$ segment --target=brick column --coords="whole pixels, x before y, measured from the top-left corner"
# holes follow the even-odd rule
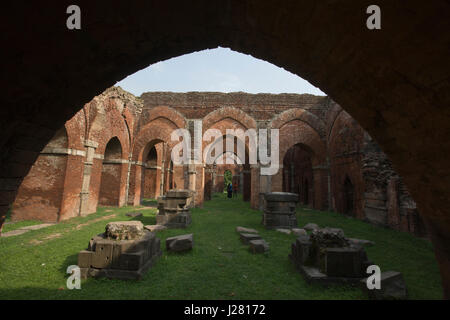
[[[275,175],[271,176],[271,188],[265,192],[282,192],[283,190],[283,164],[282,166],[280,163],[278,172]]]
[[[251,194],[250,198],[251,208],[254,209],[258,210],[259,208],[259,200],[260,194],[259,196],[260,190],[260,171],[259,164],[253,164],[255,165],[250,165],[251,177]]]
[[[82,216],[89,214],[89,208],[88,204],[89,200],[89,191],[91,174],[94,157],[96,148],[98,147],[98,143],[90,140],[85,140],[86,154],[86,159],[84,163],[82,186],[80,197],[80,206],[79,215]]]
[[[328,197],[329,181],[328,183],[329,177],[329,168],[326,164],[322,166],[317,166],[313,167],[313,178],[314,182],[313,189],[314,190],[313,205],[314,209],[321,210],[327,210],[329,206],[328,202],[329,196]]]
[[[167,143],[164,142],[162,148],[161,166],[160,179],[160,196],[162,196],[165,194],[164,189],[165,179],[165,175],[166,169],[165,171],[166,157]]]

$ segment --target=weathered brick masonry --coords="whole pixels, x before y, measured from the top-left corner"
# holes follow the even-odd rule
[[[358,123],[328,97],[322,96],[287,94],[264,94],[191,92],[187,93],[149,92],[138,98],[118,87],[112,87],[88,103],[60,130],[44,149],[21,186],[12,211],[13,220],[34,219],[54,221],[95,212],[98,205],[114,206],[139,205],[143,198],[155,198],[173,188],[183,188],[195,191],[195,205],[199,206],[214,193],[224,190],[224,173],[229,170],[244,196],[244,201],[250,201],[253,208],[260,208],[263,193],[271,191],[286,191],[298,193],[300,202],[315,209],[333,210],[378,224],[421,235],[425,232],[414,203],[384,154]],[[228,129],[279,129],[280,170],[273,176],[260,175],[261,163],[249,164],[249,147],[247,138],[245,156],[241,159],[236,151],[228,152],[223,141],[223,153],[215,155],[215,164],[192,163],[175,166],[171,160],[172,149],[177,142],[170,139],[174,129],[187,129],[194,138],[194,120],[200,120],[202,135],[209,129],[219,130],[224,138]],[[204,151],[212,141],[206,140],[201,143]],[[219,160],[229,159],[231,164]]]

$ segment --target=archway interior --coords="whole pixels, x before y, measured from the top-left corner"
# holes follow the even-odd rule
[[[251,174],[249,160],[249,138],[245,138],[245,142],[236,136],[225,134],[212,142],[205,150],[205,160],[209,157],[213,159],[213,164],[206,164],[205,179],[205,200],[210,200],[212,192],[226,192],[228,183],[231,183],[236,194],[242,194],[242,201],[250,201],[251,195]],[[232,150],[227,150],[227,138],[233,142]],[[244,150],[244,155],[241,154]]]
[[[143,195],[144,199],[156,199],[160,194],[161,172],[161,143],[157,143],[151,147],[146,159],[145,164],[144,182]],[[158,149],[160,155],[158,159]]]
[[[160,196],[162,196],[173,187],[173,163],[171,160],[171,151],[166,141],[156,139],[148,143],[144,149],[143,154],[143,161],[144,159],[141,182],[142,183],[141,190],[141,201],[152,199],[156,199]]]
[[[107,144],[105,149],[104,158],[102,163],[101,180],[99,195],[99,204],[109,206],[118,206],[119,204],[121,184],[121,174],[123,162],[122,159],[122,147],[118,137],[113,137]]]
[[[311,199],[313,199],[314,185],[311,157],[311,152],[309,148],[302,144],[296,144],[288,149],[283,159],[283,191],[288,192],[297,193],[299,196],[299,203],[307,206],[311,205]]]

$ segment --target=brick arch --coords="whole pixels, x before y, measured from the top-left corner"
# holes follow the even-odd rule
[[[279,128],[280,150],[280,161],[282,161],[288,150],[295,145],[298,144],[304,145],[311,153],[311,157],[313,166],[325,165],[327,153],[325,142],[321,138],[318,132],[313,128],[301,120],[295,119],[285,123]]]
[[[327,152],[325,143],[321,138],[318,132],[308,124],[298,119],[294,119],[283,124],[279,130],[280,147],[279,154],[279,163],[283,164],[285,157],[289,150],[296,145],[301,145],[310,155],[314,179],[313,189],[313,208],[321,210],[327,209],[327,204],[328,194],[326,182]],[[280,169],[272,178],[272,191],[282,191],[283,185],[283,170]]]
[[[444,63],[449,55],[450,34],[440,32],[449,28],[450,7],[447,0],[426,1],[412,0],[406,10],[395,1],[382,0],[378,2],[383,11],[383,26],[381,30],[368,30],[365,26],[367,2],[338,0],[322,2],[307,0],[285,3],[273,0],[255,2],[249,0],[216,2],[201,0],[193,4],[189,2],[94,1],[83,3],[83,29],[69,32],[62,21],[49,17],[62,17],[69,3],[62,1],[49,5],[17,1],[8,6],[4,21],[18,41],[12,41],[4,58],[3,73],[9,76],[4,88],[2,115],[0,123],[3,133],[0,139],[0,178],[4,180],[0,208],[1,224],[13,199],[7,195],[15,191],[45,145],[62,125],[75,114],[84,103],[121,79],[155,62],[195,51],[222,46],[271,62],[306,79],[328,94],[357,120],[379,144],[392,161],[407,185],[427,223],[442,273],[445,297],[450,297],[450,210],[447,201],[450,197],[450,169],[448,165],[450,146],[448,135],[449,111],[442,107],[450,105],[449,66]],[[36,13],[46,11],[46,20]],[[119,12],[121,20],[114,19]]]
[[[344,199],[343,188],[346,177],[348,177],[352,183],[355,191],[354,196],[355,200],[354,211],[354,216],[361,219],[364,219],[364,196],[365,186],[364,179],[362,174],[361,161],[359,152],[362,147],[364,138],[364,133],[362,129],[350,115],[341,109],[336,109],[334,113],[335,116],[333,120],[328,139],[328,153],[330,165],[331,195],[334,208],[337,212],[344,213],[345,203]],[[345,158],[342,154],[346,154]]]
[[[179,112],[173,108],[166,106],[157,106],[146,111],[147,113],[147,117],[143,117],[144,120],[145,118],[145,123],[148,123],[155,120],[159,118],[163,118],[173,123],[174,126],[180,128],[185,128],[186,126],[186,118]]]
[[[149,122],[143,127],[139,131],[135,138],[133,148],[132,157],[133,161],[143,162],[144,151],[146,147],[150,141],[157,140],[167,143],[172,146],[179,142],[171,142],[171,135],[173,131],[180,128],[172,121],[164,117],[156,117],[155,119]]]
[[[117,137],[121,144],[122,148],[122,159],[127,159],[130,149],[130,143],[129,128],[121,112],[112,106],[101,106],[104,110],[97,110],[96,114],[91,124],[88,132],[87,139],[99,143],[95,153],[103,155],[107,144],[113,137]]]
[[[204,117],[202,122],[203,128],[203,133],[208,129],[213,127],[214,125],[222,120],[229,118],[239,123],[244,128],[244,130],[252,128],[256,128],[256,120],[241,109],[233,107],[222,107],[210,113]]]
[[[326,134],[326,128],[324,122],[318,117],[312,113],[307,110],[295,108],[296,109],[290,109],[283,112],[275,116],[270,122],[268,128],[279,129],[291,121],[295,120],[299,120],[304,122],[316,131],[323,140]]]
[[[171,133],[178,128],[174,122],[164,117],[156,117],[148,123],[140,130],[135,138],[132,155],[132,161],[133,161],[130,173],[130,182],[128,198],[128,203],[134,205],[140,205],[143,197],[144,174],[143,165],[145,161],[144,157],[147,155],[151,147],[158,143],[162,142],[167,143],[169,149],[167,156],[169,156],[171,148],[179,142],[175,141],[171,141]]]
[[[238,141],[244,144],[245,151],[243,164],[248,164],[250,159],[249,156],[249,140],[247,139],[244,141],[238,137],[237,136],[234,145],[234,149],[238,150],[237,149],[237,145]],[[204,162],[204,156],[206,152],[217,144],[220,143],[218,139],[213,141],[203,141],[203,151],[202,158]],[[221,142],[223,145],[223,153],[227,152],[226,147],[226,139],[228,135],[226,133],[222,132],[222,137],[221,135],[222,140]],[[236,127],[231,128],[233,129],[244,129],[240,124]],[[214,124],[211,129],[217,129]],[[231,136],[229,137],[235,137],[233,136],[229,135]],[[255,151],[257,152],[257,148]],[[217,122],[220,123],[221,121]]]

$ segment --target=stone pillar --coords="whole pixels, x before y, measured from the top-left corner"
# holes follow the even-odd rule
[[[82,184],[82,189],[80,195],[80,206],[79,215],[84,216],[90,213],[88,205],[89,199],[89,195],[90,181],[93,162],[96,148],[98,147],[98,143],[90,140],[85,140],[86,154],[86,159],[84,163],[83,177]]]

